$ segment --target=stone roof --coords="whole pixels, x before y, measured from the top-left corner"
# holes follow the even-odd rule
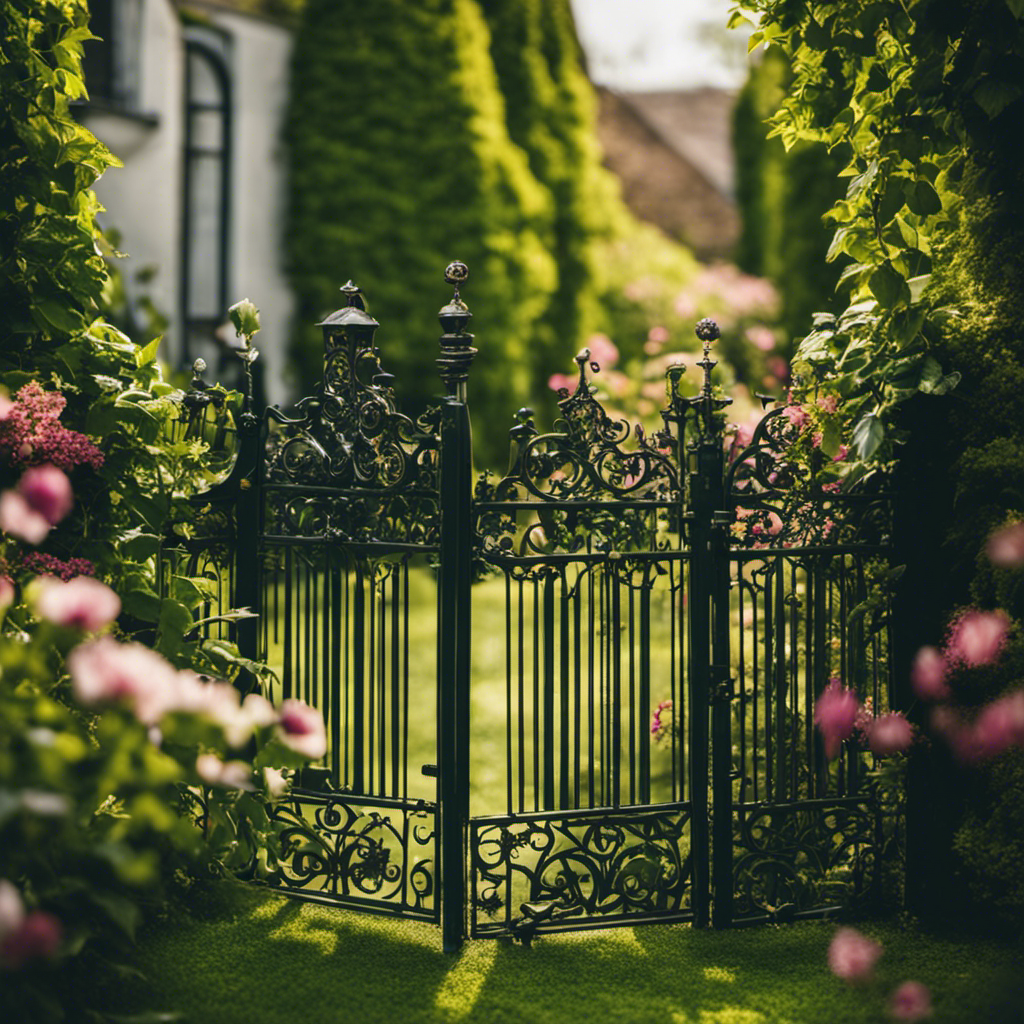
[[[621,100],[634,109],[670,146],[702,172],[719,191],[732,199],[735,189],[733,155],[731,137],[731,118],[736,99],[736,92],[710,88],[692,90],[633,93],[620,93]]]
[[[738,238],[741,225],[733,194],[730,134],[732,95],[706,88],[689,93],[622,94],[599,88],[598,132],[607,166],[620,178],[624,200],[633,213],[690,246],[700,259],[728,258]]]

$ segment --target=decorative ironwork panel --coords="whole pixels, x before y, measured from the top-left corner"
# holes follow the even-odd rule
[[[536,932],[637,923],[642,920],[680,920],[690,917],[688,897],[691,873],[688,804],[676,804],[656,808],[603,809],[563,814],[530,815],[475,819],[471,824],[470,843],[472,903],[471,934],[475,937],[510,935],[527,940]]]
[[[315,794],[296,790],[288,799],[272,807],[273,818],[281,825],[282,869],[273,884],[291,894],[318,901],[352,905],[437,921],[439,909],[436,879],[438,818],[435,805],[424,802],[385,802],[339,794]]]
[[[735,915],[737,920],[764,919],[780,920],[816,914],[865,901],[877,889],[879,858],[879,819],[877,806],[869,799],[836,803],[807,802],[787,805],[741,806],[737,808],[734,836]]]

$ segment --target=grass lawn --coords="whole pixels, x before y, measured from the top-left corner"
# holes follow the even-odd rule
[[[538,1022],[658,1022],[664,1024],[835,1024],[884,1021],[887,994],[908,978],[930,986],[935,1006],[934,1024],[1007,1024],[1024,1021],[1021,981],[1024,971],[1020,950],[994,941],[929,935],[891,923],[868,923],[859,927],[886,947],[873,983],[853,988],[830,975],[824,956],[834,925],[816,922],[722,932],[698,931],[678,924],[541,937],[528,950],[504,940],[470,942],[456,956],[442,953],[439,930],[426,924],[357,914],[302,902],[225,882],[197,893],[192,912],[151,926],[141,940],[140,959],[151,989],[116,994],[122,1013],[144,1006],[180,1010],[190,1024],[319,1024],[323,1022]]]

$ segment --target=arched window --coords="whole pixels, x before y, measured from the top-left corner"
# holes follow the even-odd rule
[[[228,301],[228,258],[230,222],[231,120],[231,92],[225,38],[212,30],[186,37],[185,100],[185,146],[181,299],[183,332],[182,357],[186,364],[199,355],[210,356],[214,329],[225,320]]]

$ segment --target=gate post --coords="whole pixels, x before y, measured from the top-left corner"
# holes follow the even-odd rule
[[[712,320],[701,320],[695,332],[703,344],[703,382],[700,394],[690,401],[697,418],[696,467],[689,480],[692,523],[690,593],[690,691],[691,711],[689,720],[691,823],[694,854],[693,897],[694,925],[705,926],[710,922],[716,927],[729,927],[732,919],[732,728],[731,717],[729,561],[724,529],[727,523],[722,490],[724,470],[723,435],[714,413],[732,400],[712,397],[711,371],[716,364],[710,357],[710,344],[719,337],[719,329]]]
[[[466,877],[466,831],[469,815],[469,704],[472,561],[472,444],[467,392],[468,373],[477,350],[472,347],[473,336],[464,330],[473,316],[459,297],[459,285],[468,278],[468,268],[456,260],[445,269],[445,280],[454,286],[454,298],[437,314],[444,333],[440,340],[441,355],[437,360],[440,376],[450,392],[441,410],[439,474],[441,520],[438,617],[438,766],[441,827],[440,888],[443,945],[446,952],[457,951],[465,937]]]
[[[241,415],[238,427],[240,446],[237,464],[240,470],[237,480],[235,512],[236,516],[235,561],[235,584],[234,607],[248,607],[256,615],[239,621],[236,625],[237,646],[242,656],[253,661],[260,660],[258,623],[261,612],[259,539],[262,499],[259,493],[260,479],[260,429],[258,417],[248,408],[248,400],[246,411]],[[257,681],[249,678],[250,686]]]

